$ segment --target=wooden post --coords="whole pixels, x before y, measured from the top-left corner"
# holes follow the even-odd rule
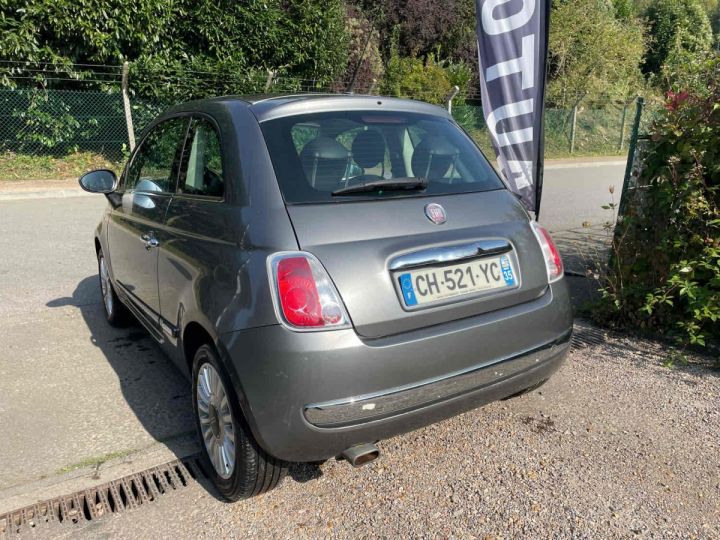
[[[128,86],[129,63],[125,61],[122,67],[122,72],[121,85],[123,105],[125,116],[130,151],[132,152],[135,147],[135,137],[129,97]]]
[[[265,93],[269,93],[271,87],[273,83],[274,78],[276,74],[275,70],[267,69],[267,77],[265,87]]]
[[[573,106],[571,120],[570,144],[570,149],[569,147],[570,155],[574,153],[576,130],[577,108],[577,104]]]
[[[368,94],[373,96],[377,82],[377,78],[373,78],[371,82],[371,85],[368,91]]]

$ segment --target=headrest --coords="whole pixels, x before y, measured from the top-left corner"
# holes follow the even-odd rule
[[[417,177],[436,178],[443,178],[459,153],[459,150],[442,137],[428,135],[415,147],[411,162],[413,174]]]
[[[308,142],[303,148],[299,156],[307,179],[312,187],[320,189],[334,189],[345,174],[349,158],[351,154],[344,146],[334,139],[327,137],[318,137]]]
[[[367,130],[358,134],[353,141],[352,146],[352,154],[355,162],[364,169],[372,168],[384,161],[385,155],[385,140],[381,133],[375,130]]]

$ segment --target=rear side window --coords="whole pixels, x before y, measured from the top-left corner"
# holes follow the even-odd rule
[[[175,191],[175,186],[182,143],[184,139],[188,120],[186,116],[167,120],[159,124],[145,137],[133,159],[125,179],[125,189],[138,191],[171,193]]]
[[[263,122],[261,126],[284,198],[287,203],[335,202],[346,200],[428,196],[502,189],[503,185],[490,165],[472,141],[448,119],[436,116],[401,112],[346,111],[291,116]],[[333,192],[348,186],[379,180],[400,178],[424,178],[429,182],[425,191],[382,191],[364,192],[334,196]]]
[[[224,182],[220,141],[218,134],[212,123],[203,118],[194,118],[191,124],[183,161],[182,171],[179,182],[178,191],[183,194],[215,197],[224,197]]]

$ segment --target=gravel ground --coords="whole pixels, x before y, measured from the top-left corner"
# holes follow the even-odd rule
[[[190,537],[282,538],[350,537],[565,538],[720,538],[720,371],[700,362],[671,368],[662,366],[669,354],[657,345],[632,339],[609,339],[599,345],[578,345],[555,377],[540,390],[514,400],[495,403],[441,423],[380,443],[381,459],[356,471],[343,462],[330,461],[319,467],[296,466],[280,488],[264,496],[232,505],[220,502],[200,484],[193,484],[142,508],[76,528],[53,529],[53,536]]]

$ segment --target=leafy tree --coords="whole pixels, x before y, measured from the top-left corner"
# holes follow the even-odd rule
[[[446,72],[440,64],[432,57],[426,63],[420,58],[393,56],[388,63],[381,87],[381,93],[388,95],[417,99],[434,103],[441,104],[449,93],[452,86]]]
[[[649,23],[649,31],[651,38],[645,58],[644,69],[646,73],[659,74],[668,60],[678,56],[687,57],[682,53],[703,54],[709,50],[712,44],[712,32],[707,12],[699,0],[654,0],[643,13]]]
[[[0,0],[0,56],[7,59],[16,58],[33,61],[65,61],[70,62],[117,63],[126,58],[134,58],[146,50],[161,47],[168,47],[167,30],[188,14],[179,3],[168,0],[140,0],[136,2],[126,2],[122,0],[109,0],[102,2],[87,0],[72,1],[64,0],[28,0],[21,2],[14,0]]]
[[[711,17],[713,13],[717,11],[720,6],[720,0],[698,0],[700,4],[703,8],[708,16]]]
[[[362,0],[361,4],[365,10],[378,9],[381,15],[378,19],[377,26],[381,37],[384,60],[389,61],[393,44],[393,34],[397,32],[396,40],[397,50],[401,56],[424,57],[434,53],[438,58],[459,60],[469,63],[476,60],[474,0]]]
[[[615,13],[616,18],[623,20],[627,20],[632,18],[635,14],[633,2],[632,0],[612,0],[612,2]]]
[[[602,0],[563,0],[555,3],[551,14],[550,49],[550,79],[547,99],[560,105],[571,106],[585,99],[595,99],[606,97],[625,98],[634,93],[642,84],[640,65],[645,48],[644,28],[634,19],[622,20],[615,17],[615,6]]]
[[[31,63],[48,62],[68,66],[79,63],[117,64],[125,60],[136,62],[134,75],[148,79],[138,81],[140,90],[171,97],[175,95],[165,87],[174,86],[178,97],[198,96],[230,86],[235,91],[256,90],[256,86],[263,87],[269,71],[284,75],[327,82],[343,74],[347,61],[347,36],[345,28],[345,11],[342,0],[276,0],[236,2],[232,0],[104,0],[28,0],[20,7],[17,0],[0,0],[0,58],[27,60]],[[255,82],[244,87],[238,83],[249,77]],[[202,80],[199,71],[213,76]]]
[[[461,62],[438,61],[432,53],[424,60],[420,58],[408,56],[400,56],[397,45],[393,44],[380,89],[383,94],[416,99],[438,104],[443,104],[452,87],[456,85],[463,91],[467,90],[468,85],[472,78],[472,70],[465,64]],[[394,39],[397,44],[397,30]]]
[[[353,5],[347,5],[346,30],[349,37],[349,54],[347,70],[339,83],[334,88],[339,91],[346,90],[353,76],[357,70],[355,91],[368,91],[380,81],[383,71],[383,64],[380,49],[380,39],[379,34],[373,24],[376,14],[363,12],[360,8]]]

